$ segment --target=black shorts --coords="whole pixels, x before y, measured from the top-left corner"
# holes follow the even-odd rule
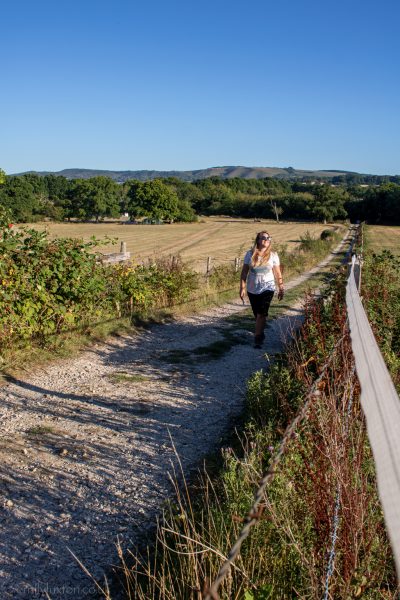
[[[253,312],[254,316],[257,317],[257,315],[268,316],[269,307],[271,302],[274,295],[274,291],[267,290],[259,294],[253,294],[248,292],[248,295]]]

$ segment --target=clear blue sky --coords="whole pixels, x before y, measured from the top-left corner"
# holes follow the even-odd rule
[[[285,2],[220,0],[147,2],[90,0],[14,1],[2,4],[0,39],[1,62],[0,77],[0,167],[9,173],[31,170],[56,170],[75,167],[119,170],[132,169],[183,170],[222,165],[274,166],[313,169],[341,169],[380,174],[400,174],[400,37],[398,31],[400,8],[399,0],[335,0],[289,0]]]

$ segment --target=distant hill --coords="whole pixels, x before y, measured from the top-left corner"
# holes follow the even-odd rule
[[[106,176],[120,183],[122,183],[130,179],[136,179],[142,181],[158,178],[175,177],[185,181],[194,181],[211,177],[230,178],[261,179],[267,177],[292,180],[305,178],[328,179],[334,177],[351,173],[358,174],[353,172],[338,170],[298,170],[291,167],[286,168],[270,167],[221,166],[204,169],[188,171],[158,171],[154,170],[124,171],[98,170],[77,168],[69,169],[65,169],[57,172],[43,171],[39,172],[35,171],[28,171],[43,175],[52,174],[66,177],[68,179],[86,179],[97,176]]]

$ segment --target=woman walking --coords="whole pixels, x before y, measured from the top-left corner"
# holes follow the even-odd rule
[[[254,347],[260,348],[265,337],[264,330],[269,309],[270,304],[277,286],[278,286],[278,299],[281,300],[284,294],[283,277],[281,271],[279,258],[277,253],[272,251],[272,238],[265,230],[257,234],[253,248],[245,254],[243,267],[241,272],[240,289],[240,297],[244,303],[247,282],[247,292],[256,322],[255,326]]]

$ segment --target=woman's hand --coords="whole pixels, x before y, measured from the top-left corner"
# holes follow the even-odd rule
[[[284,289],[283,285],[281,285],[279,286],[278,295],[278,300],[281,301],[283,299],[284,295]]]
[[[244,288],[240,288],[239,295],[244,305],[245,301],[245,290]]]

